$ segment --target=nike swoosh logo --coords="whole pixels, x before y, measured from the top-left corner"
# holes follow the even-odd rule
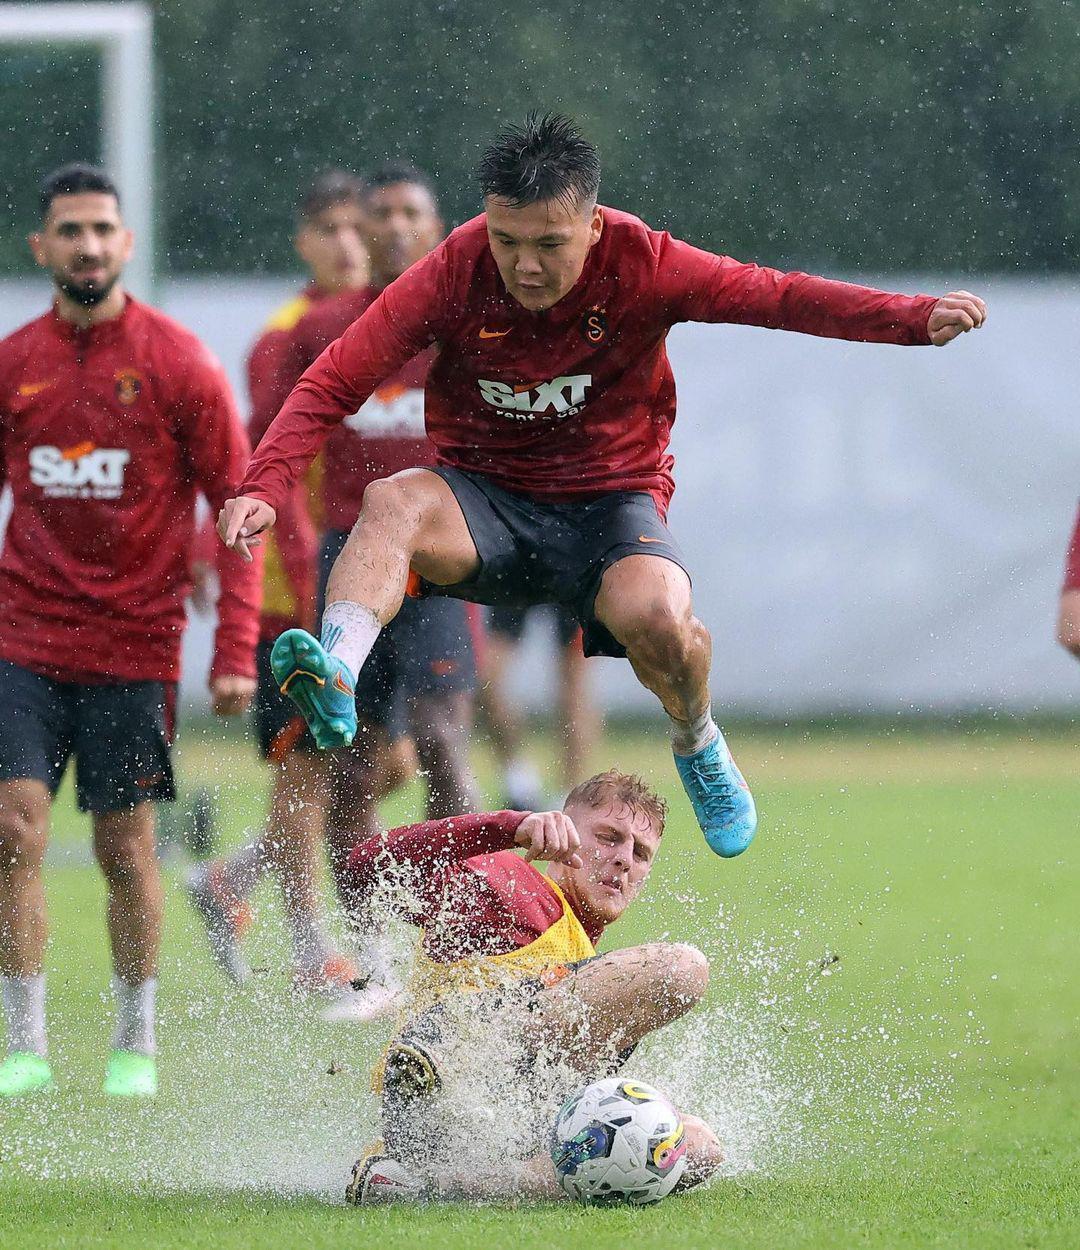
[[[30,397],[35,395],[53,385],[53,380],[40,381],[42,382],[24,384],[19,386],[17,394],[21,397]]]
[[[501,338],[511,333],[511,329],[500,331],[490,331],[485,327],[480,330],[479,337],[482,339]]]
[[[644,543],[655,543],[663,541],[661,538],[655,537],[651,537],[643,535],[638,535],[638,541]]]

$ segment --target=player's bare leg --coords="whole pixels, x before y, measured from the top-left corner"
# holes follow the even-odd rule
[[[469,759],[469,743],[473,720],[473,694],[470,690],[414,696],[410,712],[410,723],[421,767],[424,773],[428,792],[426,810],[427,819],[435,819],[477,810],[477,790]]]
[[[0,974],[6,977],[38,976],[42,970],[47,933],[46,909],[42,872],[47,840],[51,800],[46,786],[41,781],[20,779],[0,782]]]
[[[46,908],[42,877],[51,802],[47,787],[41,781],[22,779],[0,782],[0,990],[7,1029],[8,1056],[0,1063],[0,1097],[18,1096],[49,1088],[53,1077],[46,1057],[47,1047],[43,961],[47,935]]]
[[[415,743],[407,735],[390,741],[383,726],[370,723],[362,725],[353,748],[333,753],[334,775],[333,795],[326,826],[327,853],[336,887],[344,902],[347,860],[355,845],[379,831],[377,804],[416,775],[419,764]],[[366,926],[361,918],[354,922],[352,935],[358,951],[354,985],[342,988],[321,1015],[330,1022],[365,1022],[387,1013],[397,1004],[401,988],[401,977],[394,966],[383,926],[376,921]]]
[[[351,744],[356,733],[355,679],[384,625],[399,612],[411,570],[439,586],[469,579],[478,569],[479,557],[458,502],[443,478],[425,469],[410,469],[370,484],[365,491],[362,512],[332,570],[327,587],[320,642],[301,630],[289,630],[275,642],[270,662],[281,689],[299,705],[319,746],[325,749]]]
[[[651,1033],[680,1018],[700,1001],[708,987],[709,969],[707,958],[696,948],[687,944],[649,943],[636,947],[610,952],[586,963],[541,997],[531,1013],[526,1027],[535,1031],[535,1041],[542,1053],[557,1053],[587,1074],[643,1040]]]
[[[563,784],[568,792],[588,774],[588,762],[594,751],[599,734],[599,718],[588,688],[588,667],[579,636],[562,648],[559,657],[559,677],[558,702],[562,734],[563,762]]]
[[[477,702],[487,726],[492,750],[499,765],[503,781],[503,801],[508,808],[516,810],[538,810],[544,803],[541,779],[535,766],[523,751],[523,728],[521,716],[516,706],[507,696],[505,684],[508,671],[519,650],[519,643],[490,629],[478,657],[480,664]]]
[[[756,810],[751,795],[712,716],[708,683],[711,658],[711,639],[703,623],[694,615],[689,577],[676,563],[660,557],[634,554],[617,561],[606,570],[594,605],[595,616],[627,650],[627,656],[640,682],[658,696],[672,723],[672,742],[676,765],[708,844],[719,854],[729,858],[744,851],[756,832]]]
[[[155,843],[153,807],[148,801],[130,809],[93,816],[93,850],[106,880],[108,890],[107,919],[114,970],[113,987],[117,1002],[117,1017],[105,1086],[106,1092],[124,1096],[152,1096],[157,1090],[155,1019],[156,979],[163,913],[163,892]]]

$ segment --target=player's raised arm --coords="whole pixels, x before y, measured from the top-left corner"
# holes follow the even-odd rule
[[[329,346],[302,376],[257,447],[238,497],[226,503],[219,520],[219,532],[227,546],[240,546],[274,523],[274,511],[313,459],[333,427],[359,408],[381,383],[437,338],[442,318],[444,254],[441,246],[392,283],[340,338]]]
[[[939,298],[926,295],[907,296],[794,271],[784,272],[712,254],[664,235],[657,268],[657,288],[673,322],[684,320],[745,324],[847,340],[912,345],[945,345],[959,334],[980,327],[987,317],[984,301],[962,290]]]

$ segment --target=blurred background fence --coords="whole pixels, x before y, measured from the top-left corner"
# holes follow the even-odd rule
[[[470,170],[495,126],[540,106],[573,112],[603,147],[604,198],[696,243],[743,258],[933,293],[964,284],[991,300],[988,329],[944,352],[847,345],[731,327],[679,327],[670,340],[680,392],[674,525],[695,571],[699,609],[715,634],[718,699],[743,711],[783,715],[837,711],[1068,710],[1078,691],[1076,665],[1053,645],[1053,614],[1065,546],[1080,483],[1078,226],[1080,101],[1080,23],[1075,3],[900,5],[783,0],[735,5],[626,3],[591,11],[561,3],[528,13],[471,0],[318,5],[262,0],[174,0],[156,5],[158,303],[205,337],[240,386],[242,356],[265,317],[300,280],[290,246],[296,190],[327,163],[362,169],[389,157],[406,157],[433,171],[451,224],[477,211]],[[0,237],[0,333],[36,314],[49,298],[25,251],[39,176],[65,159],[101,157],[99,66],[91,50],[0,47],[0,179],[9,227]],[[649,707],[624,665],[605,661],[599,691],[610,708]],[[189,650],[189,691],[195,695],[206,652],[206,628],[195,628]],[[523,663],[518,694],[538,706],[548,694]]]

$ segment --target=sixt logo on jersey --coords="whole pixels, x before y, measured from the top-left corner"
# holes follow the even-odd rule
[[[90,440],[65,449],[49,445],[36,446],[29,451],[30,481],[48,497],[64,498],[116,499],[122,494],[126,466],[132,454],[127,450],[99,448]]]
[[[480,391],[485,402],[499,410],[500,414],[514,420],[527,421],[549,417],[564,419],[579,413],[585,406],[587,389],[592,385],[592,375],[559,376],[551,381],[512,386],[498,381],[478,380]]]

